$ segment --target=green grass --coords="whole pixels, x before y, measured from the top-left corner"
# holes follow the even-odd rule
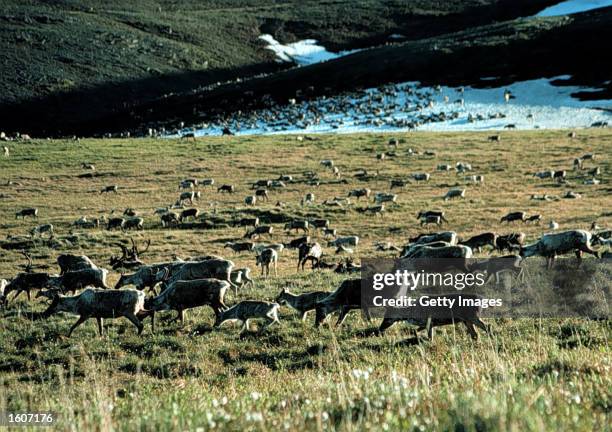
[[[282,308],[281,325],[241,336],[233,325],[212,331],[213,314],[207,307],[188,311],[185,327],[163,321],[153,335],[148,322],[141,338],[125,319],[107,320],[107,335],[98,338],[94,320],[78,328],[70,340],[63,337],[76,317],[58,315],[42,321],[29,321],[23,312],[44,310],[43,302],[21,299],[0,312],[0,410],[50,410],[58,413],[59,429],[148,430],[158,429],[299,430],[606,430],[609,426],[612,382],[610,371],[610,323],[573,319],[545,320],[489,320],[494,335],[473,342],[461,327],[440,329],[434,342],[411,346],[399,344],[408,335],[404,326],[396,325],[383,336],[368,335],[371,327],[355,312],[341,329],[314,329],[311,316],[303,325],[292,311]],[[172,257],[218,253],[230,257],[237,265],[255,267],[251,254],[230,255],[223,243],[244,234],[240,228],[201,230],[162,229],[152,210],[176,200],[178,180],[185,177],[214,177],[218,184],[231,182],[239,189],[235,196],[222,196],[205,189],[198,207],[212,216],[228,220],[259,211],[279,218],[308,215],[328,216],[340,234],[358,234],[363,238],[355,257],[383,256],[372,245],[383,239],[401,246],[407,238],[423,231],[414,217],[420,208],[445,209],[451,228],[463,236],[493,229],[501,233],[524,229],[531,241],[547,230],[545,226],[500,227],[499,218],[509,210],[524,210],[557,221],[563,229],[588,228],[594,219],[603,227],[612,223],[609,150],[612,136],[608,131],[584,130],[572,141],[563,131],[503,132],[501,143],[488,142],[486,134],[396,133],[401,142],[397,158],[378,163],[375,153],[385,150],[390,134],[321,136],[315,141],[297,142],[294,136],[211,138],[196,141],[132,140],[33,141],[10,144],[11,158],[0,160],[1,184],[9,179],[21,185],[0,186],[0,225],[3,234],[24,234],[38,222],[14,220],[14,211],[33,205],[41,209],[38,223],[51,222],[56,226],[57,249],[41,247],[33,251],[34,264],[56,269],[55,260],[59,253],[84,253],[104,267],[119,241],[152,239],[151,252],[142,258],[151,263]],[[345,195],[351,188],[368,187],[375,191],[388,191],[389,180],[424,171],[432,173],[432,181],[400,190],[399,205],[380,218],[365,216],[352,209],[328,209],[319,204],[325,199]],[[256,279],[256,289],[239,293],[239,298],[273,299],[283,286],[299,291],[335,288],[344,277],[326,271],[295,274],[295,252],[282,252],[278,278]],[[324,183],[316,189],[299,182],[272,196],[270,203],[246,210],[242,203],[252,181],[290,173],[298,178],[308,169],[319,172]],[[137,208],[146,218],[145,232],[125,233],[74,229],[69,225],[80,216],[108,216],[112,208],[121,213],[126,206]],[[445,203],[441,198],[450,187],[466,184],[462,176],[434,171],[437,163],[471,162],[477,174],[485,174],[484,186],[468,186],[466,200]],[[596,164],[602,168],[601,185],[583,186],[582,174],[571,171],[572,159],[587,152],[597,153]],[[526,175],[542,168],[569,169],[570,186],[561,186]],[[23,260],[18,252],[1,250],[0,277],[14,276]],[[532,193],[564,194],[567,189],[583,193],[583,199],[539,202],[528,199]],[[325,184],[333,178],[318,165],[325,158],[333,158],[349,184]],[[364,184],[351,176],[359,168],[380,172],[378,179]],[[81,161],[94,163],[101,177],[79,179]],[[314,191],[318,204],[305,210],[297,202],[307,191]],[[121,188],[118,195],[98,195],[99,188],[116,183]],[[436,156],[407,156],[406,149],[436,151]],[[287,239],[278,223],[274,241]],[[288,204],[281,210],[273,209],[277,199]],[[114,272],[110,278],[113,284],[120,275]]]

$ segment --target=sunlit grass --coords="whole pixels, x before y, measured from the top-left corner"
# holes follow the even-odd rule
[[[76,318],[64,315],[33,322],[19,315],[22,311],[44,309],[42,301],[12,303],[0,317],[0,410],[50,410],[58,413],[61,429],[147,429],[316,430],[604,430],[610,422],[610,323],[578,320],[508,320],[491,322],[493,335],[474,343],[461,328],[445,328],[433,343],[410,346],[398,344],[407,334],[400,324],[383,336],[366,336],[371,327],[355,312],[340,330],[313,329],[312,316],[303,324],[293,312],[283,308],[280,326],[240,337],[237,326],[212,331],[213,313],[207,308],[186,311],[186,325],[162,323],[153,335],[148,324],[141,338],[126,320],[107,320],[107,335],[99,338],[93,320],[78,328],[70,340],[62,338]],[[252,253],[231,254],[223,243],[243,236],[244,228],[235,227],[207,230],[162,229],[153,210],[176,201],[178,181],[185,177],[214,178],[218,184],[233,183],[239,191],[232,197],[202,187],[203,197],[196,205],[206,214],[229,221],[257,211],[276,218],[324,216],[340,234],[358,234],[362,239],[355,256],[390,255],[374,251],[373,244],[384,239],[401,247],[407,238],[426,230],[417,224],[416,213],[422,209],[445,209],[452,229],[465,236],[486,231],[524,230],[532,240],[547,230],[547,223],[554,219],[563,229],[588,228],[593,221],[604,227],[612,222],[609,155],[612,139],[610,132],[587,130],[571,141],[564,132],[503,133],[501,143],[489,142],[486,134],[394,134],[402,139],[397,158],[380,163],[374,155],[386,149],[390,135],[321,136],[315,141],[298,142],[294,137],[209,138],[196,141],[127,140],[38,141],[11,144],[11,159],[0,159],[0,183],[10,179],[20,185],[0,186],[0,221],[3,234],[22,235],[37,223],[53,222],[60,248],[33,250],[34,264],[56,269],[55,260],[60,252],[83,253],[107,268],[110,255],[119,253],[116,243],[130,238],[153,241],[150,252],[142,258],[147,262],[214,253],[229,257],[239,266],[255,267]],[[352,209],[323,208],[322,201],[362,187],[388,192],[391,178],[405,178],[414,172],[431,172],[432,180],[400,190],[399,204],[382,217],[364,216]],[[334,289],[344,277],[328,272],[295,273],[296,252],[282,252],[278,278],[256,280],[256,288],[240,293],[240,298],[274,299],[282,287],[291,286],[296,291]],[[123,212],[126,207],[136,208],[146,217],[145,232],[127,233],[74,229],[69,225],[81,215],[95,217]],[[290,184],[283,192],[273,192],[269,203],[245,210],[243,202],[252,181],[290,174],[299,179],[306,169],[320,172],[322,185]],[[582,185],[585,174],[571,171],[573,157],[594,151],[602,171],[600,186]],[[469,186],[462,175],[434,171],[437,163],[471,162],[475,173],[486,176],[483,186]],[[500,226],[499,218],[511,209],[543,214],[543,225]],[[0,277],[12,277],[24,260],[17,251],[0,251]],[[570,185],[560,186],[528,175],[544,168],[567,169]],[[324,158],[332,158],[350,184],[325,184],[336,179],[318,164]],[[530,194],[564,195],[568,189],[583,194],[582,200],[530,201]],[[15,210],[33,205],[40,209],[39,222],[14,220]],[[444,202],[441,198],[450,187],[467,186],[466,200]],[[79,179],[81,161],[95,164],[100,177]],[[360,167],[379,174],[377,179],[364,184],[351,176]],[[316,206],[301,208],[298,201],[307,191],[316,194]],[[100,188],[113,183],[120,187],[118,195],[99,195]],[[436,156],[407,156],[407,149],[436,151]],[[272,241],[288,240],[278,222]],[[330,261],[338,260],[332,248],[325,248]],[[275,209],[276,201],[287,203],[285,208]]]

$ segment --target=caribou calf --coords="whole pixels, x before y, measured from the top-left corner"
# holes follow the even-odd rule
[[[218,315],[214,325],[214,327],[220,327],[225,321],[238,321],[244,324],[243,325],[241,332],[249,331],[249,320],[253,319],[262,318],[267,321],[266,328],[275,323],[279,323],[278,315],[278,311],[281,306],[277,303],[273,303],[261,301],[246,300],[248,301],[243,301],[222,312]]]
[[[269,199],[269,194],[267,190],[265,189],[257,189],[255,192],[255,197],[260,200],[263,201],[268,201]]]
[[[526,218],[524,222],[527,223],[532,222],[536,224],[538,224],[540,223],[542,219],[542,215],[540,214],[536,214]]]
[[[238,288],[242,288],[248,286],[254,289],[254,281],[251,277],[251,271],[249,267],[240,268],[233,270],[230,274],[230,282],[234,285],[235,289],[235,293],[237,294]]]
[[[314,228],[315,230],[328,228],[331,222],[327,219],[311,219],[313,220],[309,220],[309,222],[310,226]]]
[[[425,218],[421,218],[420,223],[421,226],[429,224],[441,225],[442,224],[442,220],[440,216],[426,216]]]
[[[417,306],[410,308],[410,317],[397,317],[392,308],[387,309],[385,316],[378,330],[381,334],[388,328],[398,321],[405,321],[410,324],[418,326],[417,332],[424,329],[428,329],[428,339],[433,341],[434,327],[455,324],[460,322],[464,323],[470,335],[473,339],[478,339],[478,335],[474,328],[474,325],[482,329],[485,333],[489,333],[489,327],[480,320],[481,306],[470,306],[464,305],[466,300],[470,301],[475,304],[483,299],[482,297],[474,294],[462,294],[453,293],[444,295],[426,296],[430,299],[442,300],[443,298],[455,300],[452,307],[446,306]],[[464,303],[459,302],[459,296]]]
[[[316,309],[316,303],[327,297],[331,293],[324,291],[314,291],[296,295],[292,293],[284,287],[277,297],[275,301],[281,305],[285,305],[290,307],[297,311],[300,315],[301,320],[304,321],[308,312]]]
[[[177,203],[181,204],[186,201],[188,201],[190,205],[193,204],[194,200],[199,199],[201,196],[201,192],[197,191],[199,192],[189,191],[191,192],[182,192],[179,196]]]
[[[289,242],[283,244],[289,249],[299,249],[302,245],[310,242],[310,236],[304,236],[292,240]]]
[[[361,197],[365,197],[367,198],[371,195],[371,190],[367,188],[363,188],[361,189],[357,189],[349,191],[348,196],[349,197],[355,197],[358,201]]]
[[[487,278],[486,283],[495,276],[496,284],[500,283],[499,273],[509,272],[518,277],[523,276],[523,268],[521,267],[522,259],[519,255],[509,255],[501,257],[494,257],[478,262],[472,264],[470,267],[471,272],[484,271],[487,273]]]
[[[412,174],[412,178],[416,181],[418,182],[421,181],[425,181],[425,182],[429,181],[431,176],[430,175],[429,173],[414,173],[416,174]]]

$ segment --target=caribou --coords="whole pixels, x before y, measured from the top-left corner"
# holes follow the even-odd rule
[[[232,261],[216,257],[197,261],[191,261],[185,262],[180,266],[176,266],[170,265],[162,268],[156,276],[156,279],[162,281],[162,287],[165,288],[179,280],[183,281],[208,278],[218,279],[230,282],[230,274],[235,265]]]
[[[278,310],[281,306],[277,303],[273,303],[261,301],[246,300],[248,301],[243,301],[220,313],[217,317],[214,326],[218,328],[226,321],[238,321],[243,323],[241,332],[249,331],[249,320],[259,318],[264,318],[267,322],[266,328],[275,323],[279,323],[278,316]]]
[[[100,336],[103,332],[103,319],[125,317],[137,327],[139,336],[142,332],[144,327],[140,319],[146,312],[144,308],[145,296],[143,292],[129,289],[121,290],[103,290],[89,288],[74,296],[64,296],[53,291],[42,292],[37,295],[50,297],[52,301],[48,308],[42,315],[46,317],[59,312],[66,312],[79,315],[79,319],[69,330],[68,337],[70,337],[75,329],[89,318],[96,318]]]
[[[244,238],[248,238],[251,239],[255,237],[259,238],[260,237],[265,234],[266,235],[271,236],[273,232],[273,227],[271,226],[263,225],[261,226],[257,226],[252,230],[247,232],[244,236]]]
[[[60,275],[70,271],[75,271],[89,269],[95,269],[99,268],[85,255],[80,256],[69,254],[62,254],[57,257],[57,263],[60,268]]]
[[[453,325],[457,323],[463,322],[472,338],[478,340],[478,333],[475,331],[474,326],[478,327],[488,334],[490,332],[489,327],[480,320],[481,306],[467,306],[457,300],[482,300],[482,297],[474,294],[464,294],[453,293],[433,296],[427,296],[429,300],[434,300],[440,303],[444,299],[450,299],[452,306],[421,306],[419,301],[416,306],[410,308],[406,316],[398,314],[394,308],[387,308],[385,312],[385,316],[378,330],[381,334],[387,329],[395,323],[399,321],[405,321],[410,324],[418,326],[416,332],[427,329],[428,335],[428,339],[432,342],[434,334],[434,327],[449,325]]]
[[[256,265],[261,267],[261,272],[262,276],[267,277],[270,275],[270,266],[273,265],[274,271],[275,276],[277,276],[277,271],[278,253],[275,249],[269,248],[264,248],[256,257]]]
[[[339,310],[339,316],[335,326],[341,325],[345,319],[349,311],[357,309],[361,309],[362,300],[361,296],[362,290],[361,279],[350,279],[342,282],[340,286],[333,292],[329,293],[326,297],[315,303],[316,317],[314,326],[319,327],[328,315]],[[370,320],[369,312],[366,307],[364,311],[367,319]]]
[[[106,279],[108,275],[108,270],[99,268],[85,268],[66,272],[58,276],[53,275],[48,277],[47,286],[49,287],[62,292],[76,292],[76,291],[86,287],[92,287],[106,289],[110,288],[106,283]]]
[[[308,312],[316,309],[316,303],[327,297],[330,293],[326,291],[316,291],[308,292],[297,295],[292,293],[287,289],[283,288],[275,300],[277,304],[289,306],[300,314],[300,319],[304,321]]]
[[[155,332],[155,312],[166,310],[177,310],[177,315],[176,320],[180,320],[182,325],[184,322],[184,310],[207,305],[211,307],[217,317],[227,307],[224,303],[224,297],[230,286],[230,281],[207,278],[192,280],[178,280],[167,286],[167,288],[157,296],[151,299],[145,300],[145,307],[152,319],[152,331]]]
[[[564,232],[545,234],[536,242],[520,248],[520,256],[523,258],[534,256],[544,256],[547,260],[547,266],[549,269],[553,267],[556,257],[573,251],[580,261],[583,252],[599,257],[598,252],[592,249],[591,240],[592,242],[592,234],[584,230],[573,230]]]
[[[304,268],[307,261],[311,260],[312,269],[314,269],[318,263],[323,253],[322,249],[319,243],[315,242],[313,243],[304,243],[299,246],[298,253],[298,261],[297,268],[299,272],[300,265],[303,272]]]
[[[472,249],[477,249],[479,253],[482,247],[487,246],[491,246],[494,251],[497,247],[497,241],[498,235],[493,232],[489,232],[477,235],[463,241],[459,241],[458,244],[470,247]]]
[[[520,249],[521,245],[524,243],[526,236],[523,232],[518,232],[516,233],[512,233],[505,235],[499,235],[496,242],[498,250],[502,252],[505,250],[511,251]]]
[[[27,217],[39,218],[38,217],[38,209],[36,208],[25,208],[15,213],[15,219],[18,219],[20,216],[23,220]]]
[[[34,237],[38,236],[42,238],[42,234],[47,233],[50,239],[52,239],[54,235],[54,228],[52,224],[48,223],[49,224],[45,224],[39,225],[30,230],[30,234]]]
[[[429,210],[425,211],[421,210],[417,215],[417,220],[426,220],[430,218],[439,218],[440,223],[443,222],[448,223],[448,221],[445,217],[445,212],[443,211],[435,211]]]

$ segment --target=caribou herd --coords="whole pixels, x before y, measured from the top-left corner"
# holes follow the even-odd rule
[[[309,311],[315,311],[315,325],[319,326],[332,312],[339,312],[338,326],[352,309],[361,309],[361,280],[356,277],[347,278],[333,292],[317,290],[296,294],[284,287],[273,302],[251,299],[239,301],[240,291],[256,284],[248,267],[236,267],[233,261],[220,256],[210,255],[147,264],[140,259],[149,249],[150,241],[141,249],[132,239],[132,248],[120,245],[122,255],[109,257],[109,265],[121,275],[113,288],[107,284],[109,271],[97,265],[86,256],[64,254],[57,256],[58,274],[34,271],[30,257],[24,271],[9,279],[0,279],[0,303],[7,304],[25,293],[30,301],[32,290],[50,302],[41,319],[62,311],[78,315],[78,320],[70,329],[68,336],[88,318],[96,318],[99,332],[103,333],[103,319],[126,318],[136,326],[139,334],[144,330],[143,319],[151,318],[152,331],[155,331],[155,312],[175,310],[179,321],[183,322],[185,310],[208,305],[215,314],[214,328],[229,320],[242,322],[248,332],[250,319],[265,319],[269,325],[279,323],[279,307],[287,306],[295,310],[304,321]],[[490,279],[504,269],[519,274],[523,259],[535,256],[545,257],[549,268],[553,266],[557,256],[573,252],[580,259],[584,252],[600,258],[599,246],[610,246],[612,231],[592,224],[591,230],[577,229],[542,234],[535,242],[526,244],[526,235],[519,231],[502,234],[490,230],[467,238],[451,230],[423,233],[409,239],[401,248],[385,241],[374,244],[377,251],[398,252],[402,260],[450,258],[463,260],[462,271],[485,271]],[[281,227],[255,217],[244,217],[234,223],[247,229],[243,238],[225,242],[224,249],[233,254],[252,253],[263,278],[277,277],[279,256],[297,251],[297,272],[304,272],[308,262],[313,271],[331,269],[338,273],[359,273],[362,268],[349,258],[338,263],[328,260],[333,254],[325,251],[331,247],[335,254],[352,254],[362,243],[358,234],[338,235],[330,220],[317,218],[286,220]],[[215,185],[214,179],[185,178],[178,183],[179,195],[175,204],[155,210],[163,228],[171,228],[203,217],[198,208],[184,208],[185,203],[194,204],[203,196],[195,187]],[[398,206],[399,195],[391,192],[373,192],[369,187],[347,189],[346,196],[324,201],[322,205],[332,205],[344,208],[356,202],[373,200],[373,205],[355,210],[382,216],[386,206]],[[145,219],[130,207],[121,215],[101,220],[82,217],[73,224],[79,229],[105,226],[107,230],[144,230]],[[269,199],[269,191],[280,190],[297,181],[297,175],[282,173],[276,178],[247,182],[249,194],[243,201],[248,207]],[[431,339],[434,326],[463,322],[472,337],[477,337],[475,326],[488,333],[489,329],[479,318],[480,308],[464,308],[453,312],[455,320],[410,321],[420,329],[427,328]],[[417,227],[452,225],[452,214],[437,209],[421,209],[414,212]],[[514,224],[540,223],[542,215],[512,210],[498,219],[499,228]],[[390,190],[430,182],[434,174],[418,172],[407,178],[390,180]],[[565,170],[546,170],[533,174],[536,178],[565,183],[567,175]],[[54,235],[53,224],[43,224],[32,229],[31,236]],[[451,188],[441,199],[445,201],[466,196],[467,188]],[[15,217],[39,219],[38,208],[25,208],[15,212]],[[337,177],[343,176],[334,160],[324,159],[319,164]],[[487,250],[509,255],[489,257],[470,265],[467,260]],[[585,154],[574,161],[575,169],[584,169],[585,161],[594,161],[595,155]],[[216,188],[217,193],[235,194],[239,189],[235,185],[223,184]],[[314,192],[307,192],[299,203],[304,207],[316,204]],[[274,236],[284,231],[286,237],[294,233],[302,236],[283,242],[271,242]],[[473,171],[471,164],[459,161],[454,167],[458,174]],[[360,170],[353,177],[366,182],[379,175]],[[303,182],[310,186],[318,184],[317,174],[307,171]],[[380,333],[396,322],[397,318],[385,317],[379,328]],[[472,185],[484,183],[483,175],[474,175],[467,179]],[[100,193],[121,193],[117,185],[103,187]],[[437,165],[438,172],[453,169],[451,164]],[[398,149],[398,140],[388,141],[391,148]],[[228,306],[227,293],[231,293],[234,303]],[[369,311],[365,310],[366,319],[370,319]],[[381,164],[385,158],[376,155]]]

